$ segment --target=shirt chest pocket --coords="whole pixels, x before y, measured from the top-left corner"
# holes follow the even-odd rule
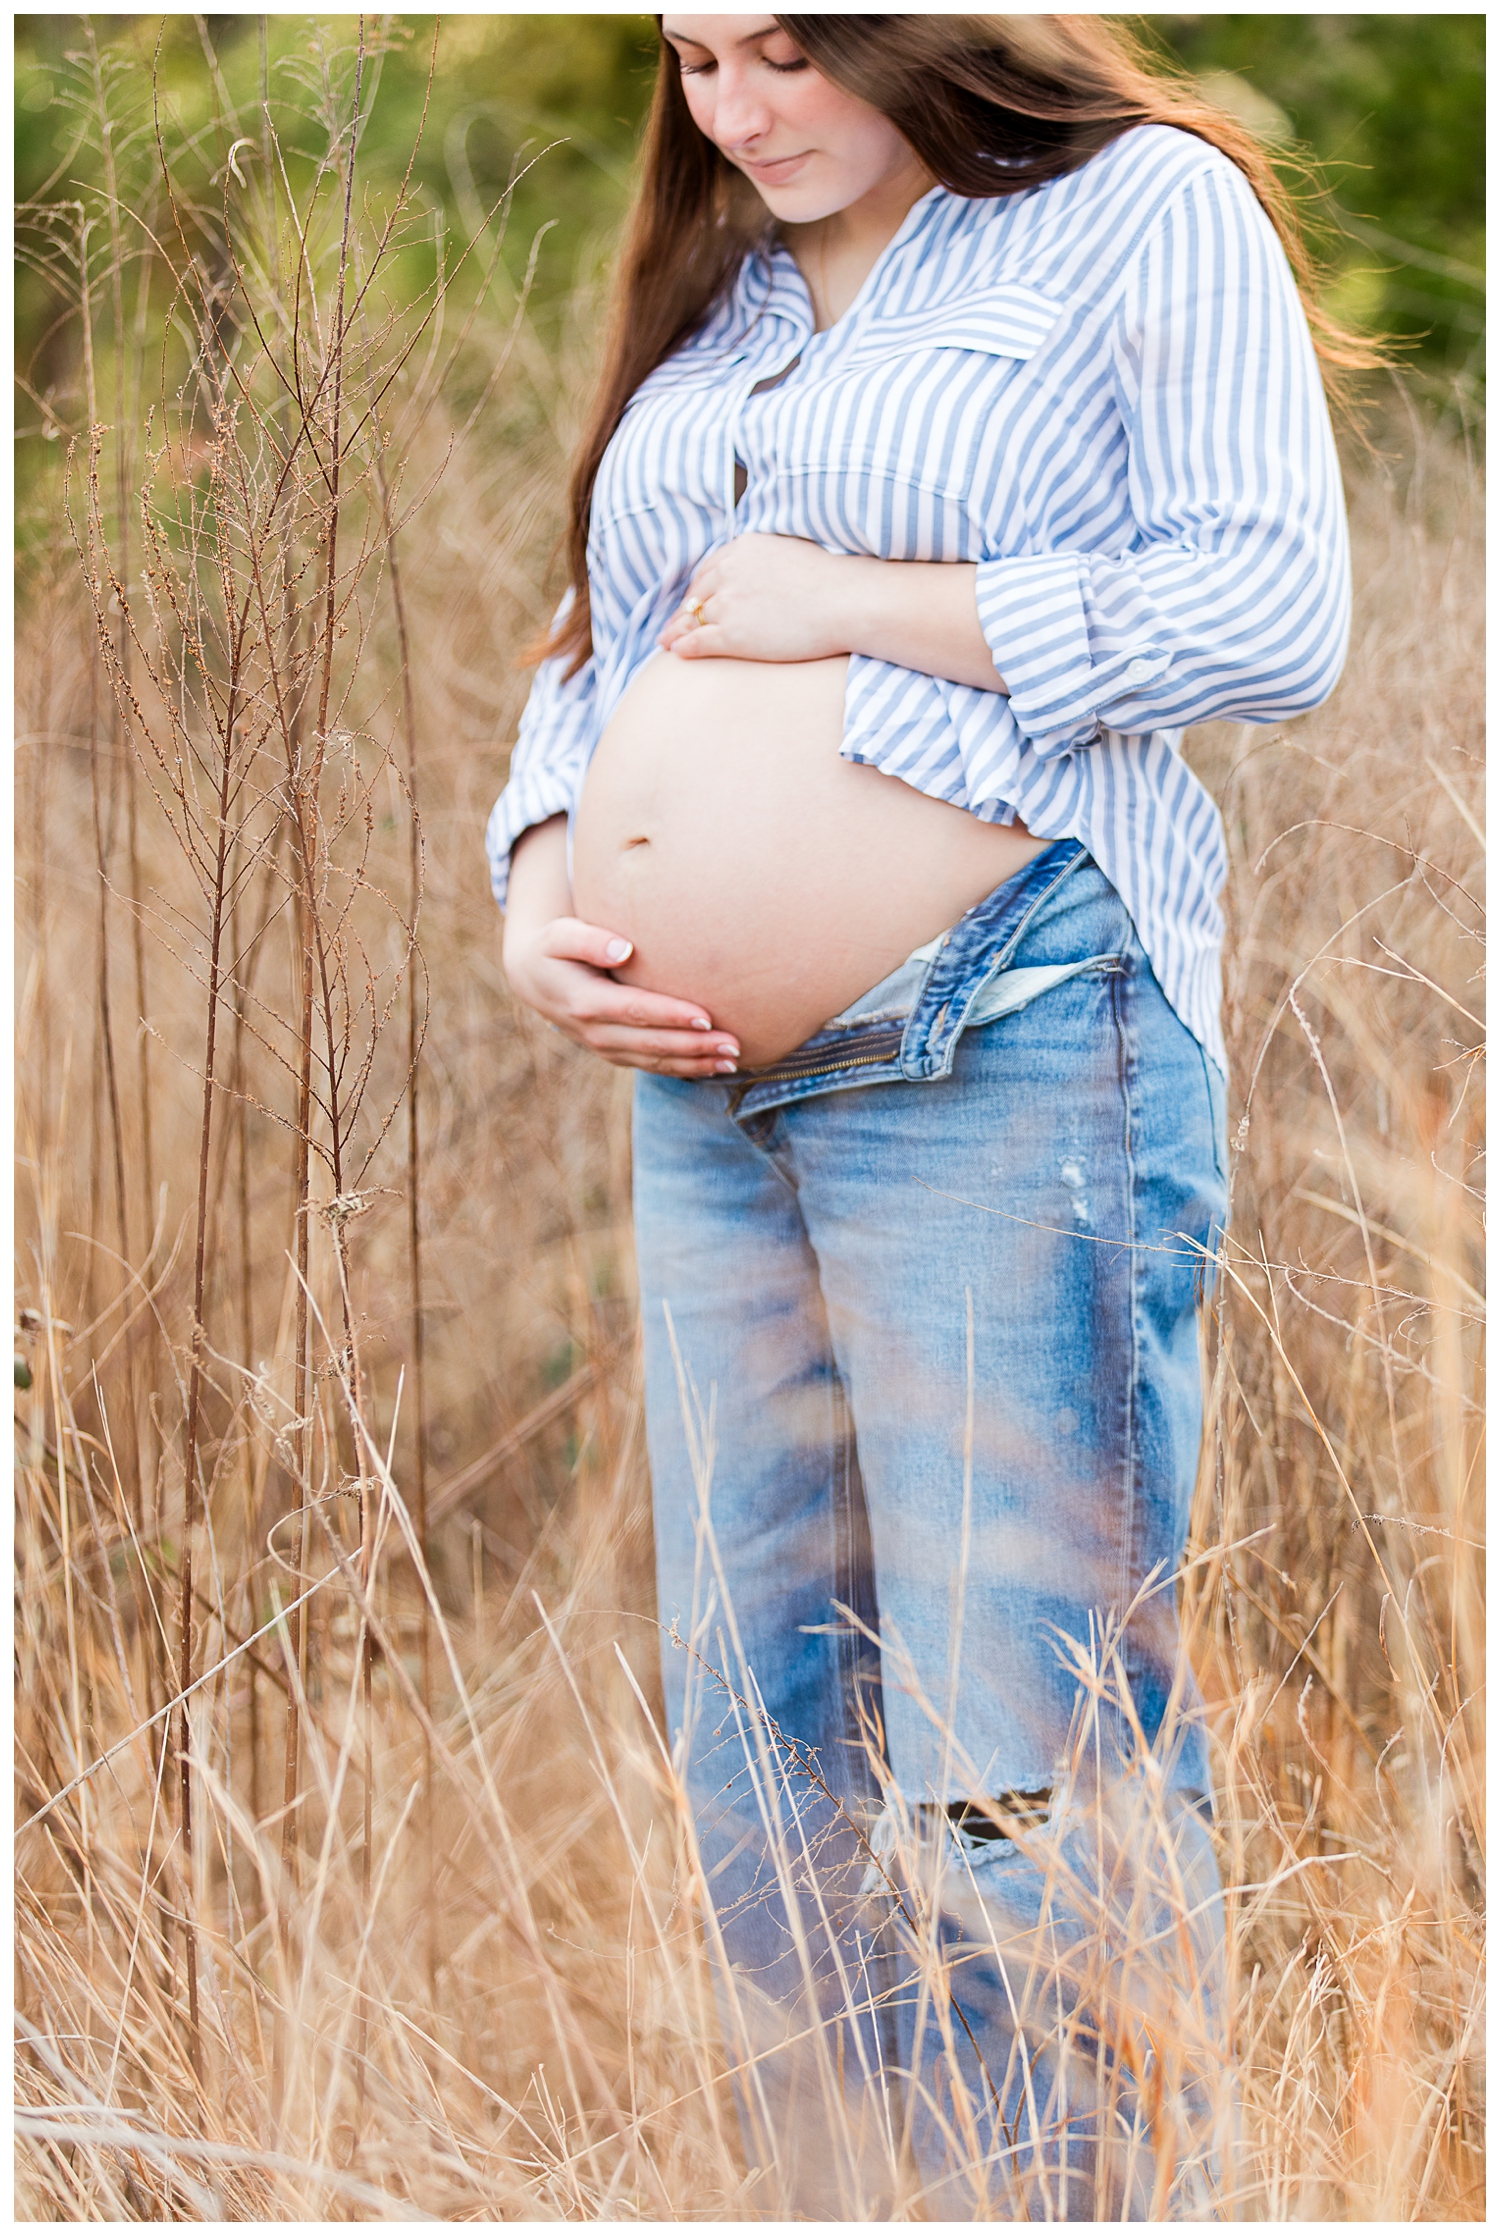
[[[724,499],[724,385],[738,377],[738,356],[706,373],[696,367],[681,373],[672,363],[658,370],[630,402],[600,463],[592,499],[592,531],[598,537],[620,522],[678,512],[697,529],[700,515],[715,517]]]
[[[973,560],[983,555],[1013,501],[1019,460],[1014,439],[1026,399],[1036,392],[1027,372],[1062,313],[1062,304],[1023,284],[1010,284],[924,312],[874,321],[819,381],[788,387],[763,430],[781,532],[809,535],[829,546],[896,559]]]

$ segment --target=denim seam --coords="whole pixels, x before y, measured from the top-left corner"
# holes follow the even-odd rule
[[[774,1105],[768,1109],[751,1113],[748,1119],[741,1120],[728,1108],[727,1097],[725,1114],[738,1129],[752,1151],[770,1171],[795,1202],[799,1200],[799,1192],[795,1182],[783,1168],[775,1153],[767,1144],[776,1130],[782,1106]],[[749,1129],[759,1117],[771,1121],[766,1128],[766,1142],[761,1141]]]
[[[833,1350],[831,1327],[828,1336],[833,1408],[835,1413],[833,1526],[834,1569],[839,1597],[852,1616],[874,1617],[872,1628],[878,1629],[878,1609],[861,1590],[860,1552],[871,1562],[870,1587],[873,1591],[873,1554],[867,1534],[861,1546],[857,1521],[864,1502],[852,1408]],[[863,1716],[867,1692],[877,1695],[881,1678],[878,1650],[852,1620],[840,1629],[836,1644],[845,1744],[851,1759],[840,1780],[847,1791],[856,1781],[856,1763],[867,1766],[870,1741]],[[877,2064],[893,2071],[899,2054],[894,2015],[889,2006],[889,1978],[893,1976],[894,1952],[879,1925],[870,1944],[860,1952],[860,1969],[866,1979]],[[838,2036],[839,2058],[845,2053],[842,2029]],[[868,1799],[876,1798],[872,1780]]]
[[[1067,879],[1086,863],[1093,863],[1093,858],[1079,840],[1075,841],[1078,851],[1060,867],[1053,880],[1039,892],[1028,906],[1009,939],[1001,960],[1013,954],[1033,917]]]
[[[835,1556],[834,1566],[839,1596],[851,1615],[859,1612],[859,1578],[856,1568],[855,1499],[863,1496],[858,1476],[853,1417],[842,1375],[832,1355],[832,1333],[829,1329],[829,1347],[836,1421]],[[863,1749],[864,1741],[860,1712],[861,1676],[868,1644],[852,1621],[838,1635],[839,1674],[844,1706],[844,1738],[851,1751]]]
[[[1200,1053],[1204,1070],[1205,1088],[1208,1097],[1213,1159],[1216,1174],[1222,1189],[1228,1190],[1227,1148],[1219,1119],[1210,1071],[1218,1076],[1221,1096],[1225,1095],[1227,1083],[1200,1043]]]
[[[1133,1092],[1137,1059],[1131,1010],[1134,974],[1126,971],[1115,982],[1115,1003],[1119,1037],[1124,1130],[1123,1146],[1126,1182],[1126,1234],[1128,1257],[1129,1362],[1125,1385],[1125,1441],[1122,1498],[1121,1559],[1117,1619],[1124,1623],[1134,1598],[1136,1513],[1141,1353],[1138,1294],[1141,1258],[1137,1237],[1137,1154]],[[1129,1654],[1123,1636],[1120,1647],[1122,1664],[1128,1672]]]

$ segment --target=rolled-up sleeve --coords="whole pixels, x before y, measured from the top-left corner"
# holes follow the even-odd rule
[[[582,772],[595,738],[596,665],[592,656],[570,679],[566,674],[567,658],[557,655],[539,666],[520,722],[508,780],[488,820],[485,841],[492,890],[499,906],[505,907],[512,849],[525,830],[573,808]],[[558,610],[554,627],[566,617],[572,596],[571,590]]]
[[[1170,730],[1217,716],[1260,722],[1284,719],[1318,705],[1336,684],[1347,648],[1350,608],[1347,538],[1338,463],[1318,368],[1293,278],[1275,233],[1244,177],[1224,160],[1187,179],[1168,200],[1126,273],[1106,331],[1115,391],[1127,436],[1132,537],[1117,553],[1058,549],[981,560],[977,585],[978,615],[1018,727],[1033,751],[1046,756],[1086,746],[1104,733]]]

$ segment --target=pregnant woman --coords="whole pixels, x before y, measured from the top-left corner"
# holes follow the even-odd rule
[[[1225,1206],[1219,816],[1179,753],[1182,726],[1214,716],[1277,721],[1321,701],[1338,677],[1347,633],[1347,557],[1338,471],[1286,206],[1255,144],[1146,64],[1100,17],[671,15],[597,406],[572,481],[571,576],[488,835],[511,986],[545,1020],[635,1078],[635,1205],[667,1721],[694,1822],[707,1929],[747,2153],[765,2209],[810,2217],[1161,2218],[1226,2210],[1233,2121],[1207,1744],[1174,1604],[1202,1432],[1197,1319]],[[1361,360],[1314,312],[1326,359]]]

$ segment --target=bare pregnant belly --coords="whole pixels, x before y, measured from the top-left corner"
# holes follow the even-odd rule
[[[1043,846],[1020,827],[990,825],[874,770],[841,759],[845,659],[796,664],[681,660],[662,653],[637,676],[609,723],[592,760],[575,821],[572,892],[579,917],[631,938],[636,952],[618,977],[703,1004],[714,1025],[737,1035],[745,1065],[769,1063],[791,1050],[1030,860]]]

